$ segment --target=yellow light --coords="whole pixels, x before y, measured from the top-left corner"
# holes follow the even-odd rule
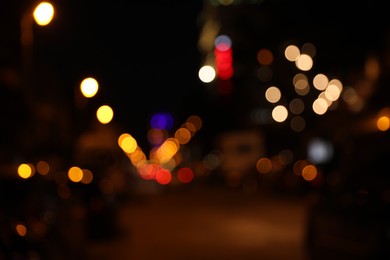
[[[22,178],[26,179],[32,176],[33,174],[33,167],[32,169],[31,165],[27,164],[21,164],[18,168],[18,175]]]
[[[103,106],[99,107],[96,113],[97,119],[98,119],[100,123],[105,124],[109,123],[112,119],[114,114],[112,109],[110,106],[106,105],[101,105]]]
[[[121,148],[127,153],[131,153],[135,151],[138,145],[137,146],[137,142],[130,134],[126,133],[123,133],[118,139],[118,143]]]
[[[80,89],[82,93],[85,97],[90,98],[96,95],[97,91],[98,91],[99,85],[96,79],[92,78],[93,77],[90,77],[86,78],[81,82]]]
[[[33,13],[33,15],[35,20],[38,25],[43,26],[48,25],[52,20],[54,16],[54,8],[52,4],[48,2],[41,2],[35,9]]]

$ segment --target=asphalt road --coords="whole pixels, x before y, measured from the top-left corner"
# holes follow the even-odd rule
[[[114,239],[90,242],[87,251],[88,260],[107,260],[111,259],[122,260],[134,259],[138,260],[159,259],[200,259],[204,260],[213,259],[240,259],[244,260],[255,259],[280,259],[299,260],[308,259],[304,243],[305,239],[307,208],[305,198],[290,198],[286,196],[277,196],[259,192],[254,194],[246,194],[239,190],[216,187],[195,187],[165,191],[158,190],[141,195],[135,199],[130,199],[119,207],[116,217],[117,227],[121,234]]]

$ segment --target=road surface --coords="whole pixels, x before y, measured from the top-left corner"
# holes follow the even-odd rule
[[[117,227],[121,232],[115,239],[103,240],[90,242],[87,249],[88,258],[92,260],[131,260],[168,259],[172,260],[181,259],[223,260],[236,259],[246,260],[255,259],[278,259],[301,260],[308,259],[304,243],[305,239],[307,203],[304,198],[292,198],[263,193],[246,194],[240,190],[221,187],[205,186],[195,186],[176,190],[151,192],[126,201],[119,207],[116,217]]]

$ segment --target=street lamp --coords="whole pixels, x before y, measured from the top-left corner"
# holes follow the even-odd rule
[[[49,24],[52,20],[54,16],[54,8],[52,4],[48,2],[41,2],[32,9],[28,9],[22,16],[20,22],[21,31],[20,32],[21,56],[22,62],[22,81],[23,89],[30,104],[32,96],[31,91],[32,72],[33,64],[33,49],[34,35],[33,30],[34,26],[34,22],[40,26],[45,26]]]
[[[36,8],[34,9],[33,16],[37,24],[41,26],[45,26],[49,24],[52,20],[54,16],[54,8],[52,4],[48,2],[40,2],[42,3],[38,4]]]

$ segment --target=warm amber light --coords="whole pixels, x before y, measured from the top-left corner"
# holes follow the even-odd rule
[[[126,133],[123,133],[118,139],[118,143],[122,150],[127,153],[131,153],[135,151],[138,145],[137,146],[137,142],[130,134]]]
[[[111,107],[107,105],[102,105],[104,106],[99,107],[96,113],[98,119],[100,123],[105,124],[109,123],[112,119],[114,114],[112,109]]]
[[[274,60],[273,53],[268,49],[262,49],[258,51],[257,56],[258,62],[263,65],[270,65],[273,61]]]
[[[274,103],[278,102],[281,98],[281,92],[278,87],[274,86],[272,86],[268,88],[265,93],[265,97],[269,103]]]
[[[259,173],[265,174],[270,172],[272,169],[272,161],[268,158],[263,157],[258,160],[256,164],[256,169],[257,169]]]
[[[49,173],[50,169],[50,168],[49,164],[45,161],[39,161],[36,165],[37,172],[42,175],[45,175]]]
[[[38,25],[43,26],[48,25],[52,20],[54,16],[54,8],[52,4],[48,2],[41,2],[35,9],[33,13],[33,15],[35,20]]]
[[[88,184],[92,182],[93,178],[93,173],[88,169],[82,169],[83,174],[82,177],[81,181],[80,182],[84,184]]]
[[[305,54],[302,54],[298,56],[298,57],[295,61],[296,67],[301,70],[304,71],[308,71],[312,68],[313,64],[313,60],[312,59],[309,55]]]
[[[27,233],[27,229],[25,225],[21,224],[17,224],[15,228],[17,233],[19,234],[17,235],[24,237]]]
[[[188,129],[184,128],[179,128],[175,133],[175,137],[179,142],[181,144],[185,144],[189,142],[191,138],[191,133]]]
[[[25,179],[29,178],[33,175],[34,171],[34,168],[29,164],[21,164],[18,168],[18,174],[21,178]]]
[[[284,54],[287,60],[292,61],[290,62],[296,61],[301,53],[298,47],[294,45],[289,45],[285,50]]]
[[[315,179],[317,175],[317,168],[313,165],[308,165],[304,167],[302,171],[302,177],[307,181],[311,181]]]
[[[76,166],[73,167],[71,167],[68,172],[68,178],[73,182],[80,182],[82,180],[83,176],[83,170]]]
[[[196,115],[192,115],[187,118],[186,122],[190,123],[194,126],[196,131],[200,130],[202,127],[203,123],[201,118],[199,117],[201,116]]]
[[[99,87],[97,80],[91,77],[87,77],[89,78],[86,78],[81,82],[80,89],[83,95],[88,98],[95,96],[98,91]]]
[[[381,116],[377,121],[377,128],[382,131],[387,131],[389,129],[390,125],[390,121],[389,117],[385,116]]]

